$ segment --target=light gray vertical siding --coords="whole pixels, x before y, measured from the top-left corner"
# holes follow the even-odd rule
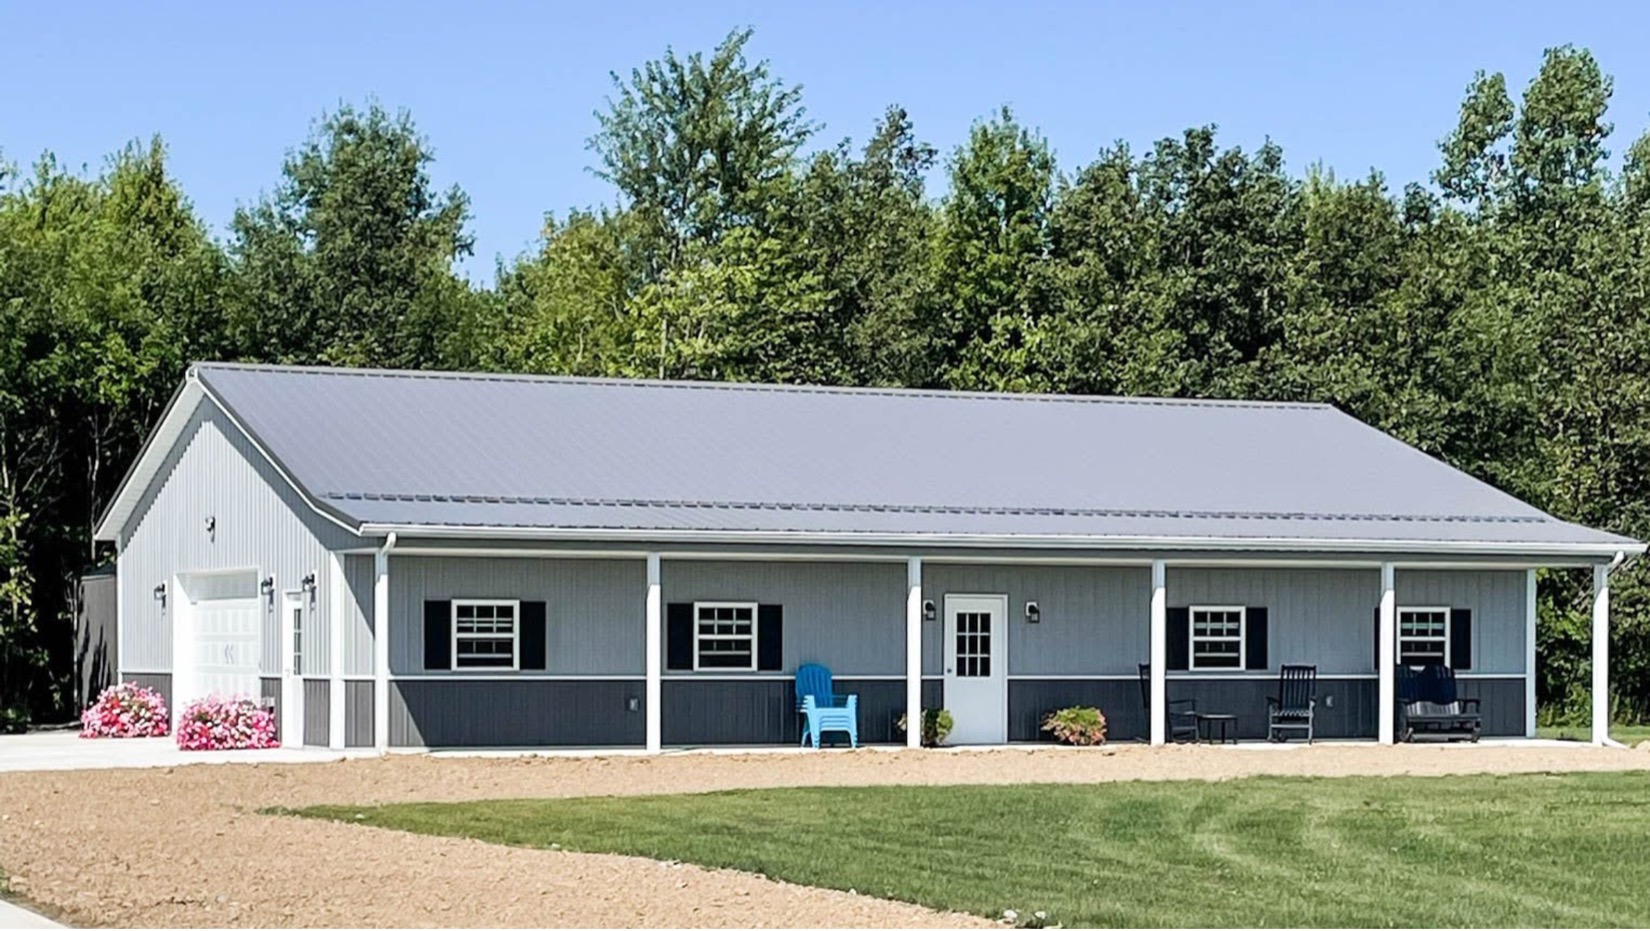
[[[661,567],[662,595],[666,603],[712,600],[750,601],[784,606],[783,670],[790,673],[800,664],[814,662],[826,665],[838,676],[900,674],[904,673],[906,572],[904,563],[867,563],[778,561],[772,562],[665,560]]]
[[[318,606],[329,605],[330,549],[354,544],[356,537],[314,513],[210,401],[202,402],[162,469],[161,476],[136,510],[117,561],[121,576],[123,669],[147,671],[170,670],[173,657],[170,614],[151,595],[157,583],[168,584],[168,609],[177,595],[173,579],[182,572],[244,568],[275,579],[276,590],[296,589],[302,576],[314,572],[320,587]],[[280,666],[278,619],[266,604],[259,665],[264,674],[278,674]],[[309,659],[317,671],[328,669],[328,616],[324,606],[313,619]],[[215,518],[215,532],[207,533],[206,518]]]
[[[471,597],[546,601],[547,674],[644,675],[646,575],[643,559],[564,559],[390,556],[391,671],[398,675],[423,674],[424,601]]]
[[[946,594],[1002,594],[1008,597],[1008,666],[1010,675],[1080,675],[1133,674],[1149,656],[1150,572],[1145,567],[1017,566],[930,563],[924,565],[924,599],[933,600],[943,618],[938,622],[924,624],[924,673],[941,674],[944,600]],[[1025,602],[1037,601],[1041,614],[1041,623],[1029,624],[1024,619]]]
[[[1171,568],[1166,575],[1168,605],[1175,607],[1198,605],[1234,605],[1268,608],[1268,659],[1271,670],[1286,662],[1316,665],[1321,674],[1374,674],[1374,612],[1380,601],[1379,570],[1341,569]]]
[[[345,555],[343,561],[347,592],[342,601],[345,627],[343,641],[343,675],[372,675],[374,662],[372,621],[374,574],[374,557],[369,555]]]
[[[1399,570],[1395,579],[1398,606],[1437,606],[1472,609],[1473,614],[1473,673],[1524,673],[1527,630],[1526,605],[1526,572],[1517,570]]]

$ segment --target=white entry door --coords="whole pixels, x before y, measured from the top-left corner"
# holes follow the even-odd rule
[[[282,683],[280,717],[280,741],[283,746],[301,746],[304,742],[303,682],[307,629],[307,615],[302,592],[287,592],[283,595],[281,621],[282,653]]]
[[[1007,598],[1003,595],[946,595],[945,601],[944,664],[944,702],[954,721],[949,742],[956,744],[990,744],[1007,742],[1006,637]]]

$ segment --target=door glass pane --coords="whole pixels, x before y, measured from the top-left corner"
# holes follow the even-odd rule
[[[955,626],[956,674],[965,678],[990,676],[991,632],[991,614],[987,612],[959,612],[956,616]]]
[[[303,675],[303,664],[302,660],[303,652],[303,611],[301,606],[293,606],[291,610],[291,627],[293,634],[293,670],[295,675]]]

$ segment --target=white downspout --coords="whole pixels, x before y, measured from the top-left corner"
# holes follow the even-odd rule
[[[389,576],[389,554],[397,542],[397,534],[391,531],[387,536],[382,547],[374,555],[375,574],[373,611],[374,623],[374,723],[373,736],[375,749],[382,753],[388,751],[390,687]]]

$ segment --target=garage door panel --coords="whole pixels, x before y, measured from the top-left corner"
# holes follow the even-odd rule
[[[231,696],[257,697],[260,688],[261,616],[258,598],[203,600],[196,603],[196,640],[194,654],[196,661],[196,695],[216,694]]]

